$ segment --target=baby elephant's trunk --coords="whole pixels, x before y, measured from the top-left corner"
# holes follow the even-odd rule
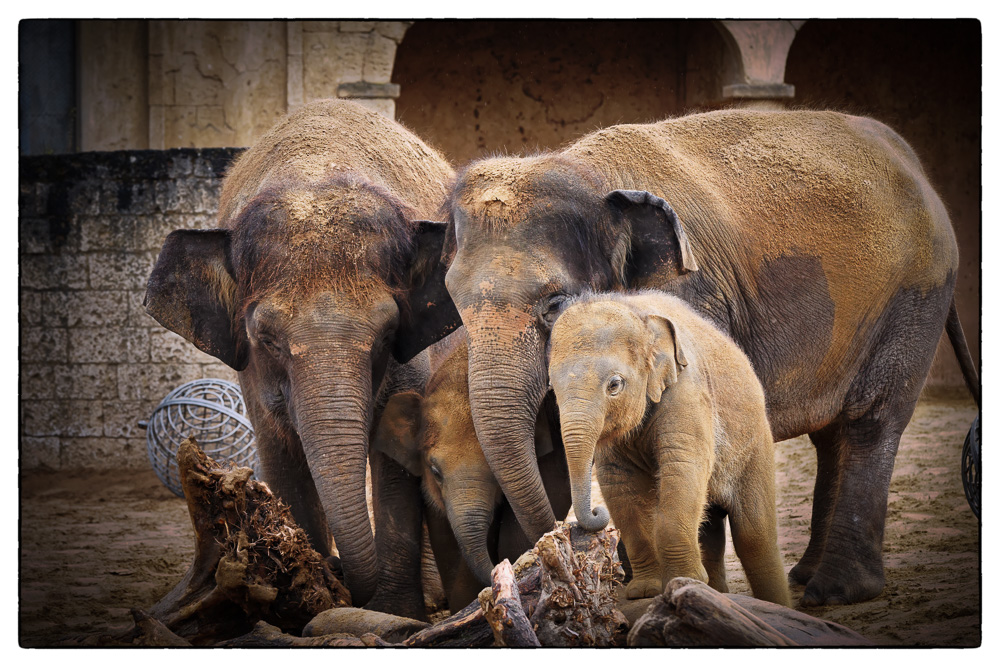
[[[586,413],[576,415],[570,410],[562,415],[562,434],[570,477],[573,506],[579,525],[589,532],[596,532],[605,528],[611,517],[605,507],[591,508],[592,465],[597,436],[592,420]]]

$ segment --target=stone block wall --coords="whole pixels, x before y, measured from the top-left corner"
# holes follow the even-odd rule
[[[197,378],[216,377],[235,381],[237,373],[146,316],[142,303],[146,281],[165,236],[177,228],[213,228],[222,173],[239,149],[182,149],[166,151],[129,151],[20,158],[19,257],[20,468],[146,468],[145,433],[136,422],[148,418],[161,399],[180,384]]]

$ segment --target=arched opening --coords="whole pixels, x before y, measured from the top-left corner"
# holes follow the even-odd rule
[[[493,152],[518,153],[556,147],[596,129],[619,123],[642,123],[678,114],[717,98],[721,89],[717,69],[707,65],[721,60],[725,46],[710,21],[480,21],[416,21],[398,47],[392,80],[401,86],[395,117],[441,150],[457,165]]]

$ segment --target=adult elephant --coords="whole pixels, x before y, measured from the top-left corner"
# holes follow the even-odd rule
[[[237,370],[255,433],[265,480],[287,504],[317,550],[328,556],[333,533],[354,603],[421,617],[424,613],[419,582],[419,482],[380,454],[371,458],[381,572],[366,502],[366,464],[370,432],[388,392],[420,382],[401,365],[456,325],[458,318],[444,290],[440,258],[445,225],[417,221],[438,214],[454,171],[441,156],[400,125],[353,102],[328,100],[310,103],[281,121],[232,165],[223,183],[216,230],[175,230],[166,239],[147,285],[145,308],[160,323]]]
[[[471,408],[484,453],[524,529],[533,540],[551,527],[554,519],[533,457],[535,416],[547,388],[546,347],[547,335],[567,296],[589,289],[659,288],[681,296],[736,341],[748,355],[766,391],[768,415],[776,441],[808,433],[817,450],[818,462],[810,543],[790,576],[806,585],[803,604],[851,603],[878,595],[884,585],[881,551],[889,481],[900,436],[910,418],[943,327],[947,328],[971,389],[978,384],[952,298],[959,255],[948,215],[910,147],[893,131],[874,120],[828,112],[765,112],[725,110],[641,125],[622,125],[597,131],[558,152],[529,157],[499,157],[474,162],[460,174],[450,197],[447,288],[468,331]]]

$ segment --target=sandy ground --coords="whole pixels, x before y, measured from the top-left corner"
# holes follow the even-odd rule
[[[193,534],[184,502],[162,486],[151,471],[121,472],[31,472],[20,477],[19,641],[21,646],[48,646],[65,637],[117,632],[129,628],[131,607],[148,608],[170,590],[187,569],[193,557]],[[978,523],[965,501],[960,478],[960,453],[965,434],[976,412],[973,402],[961,400],[922,401],[903,437],[891,486],[884,551],[887,588],[873,600],[849,606],[814,608],[803,611],[847,626],[879,644],[897,646],[979,646],[981,639],[980,537]],[[780,546],[789,570],[801,555],[808,541],[815,462],[813,448],[805,437],[779,443],[777,474]],[[728,574],[732,593],[749,593],[748,585],[730,544]],[[793,587],[793,602],[801,598],[803,587]]]

